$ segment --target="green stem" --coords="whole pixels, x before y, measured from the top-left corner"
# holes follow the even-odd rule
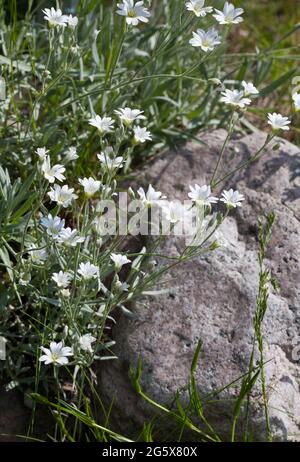
[[[234,110],[231,115],[229,124],[229,128],[228,132],[221,149],[220,154],[219,156],[210,182],[212,189],[214,189],[216,185],[214,181],[216,175],[221,162],[222,161],[225,150],[233,132],[235,125],[233,121],[235,113]]]
[[[247,167],[249,165],[259,159],[264,153],[265,148],[269,145],[271,141],[275,136],[275,134],[271,134],[273,135],[267,135],[266,141],[260,149],[251,158],[244,162],[239,165],[230,172],[225,175],[217,180],[214,184],[214,188],[215,187],[229,178],[235,173],[243,168]]]

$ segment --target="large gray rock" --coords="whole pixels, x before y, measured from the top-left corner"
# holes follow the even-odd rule
[[[274,438],[284,440],[300,440],[300,394],[299,387],[300,371],[299,362],[292,359],[293,343],[300,330],[299,264],[300,250],[299,220],[300,214],[300,166],[299,149],[287,142],[282,142],[280,149],[275,151],[269,150],[260,160],[244,170],[235,174],[223,187],[236,187],[247,197],[243,207],[233,212],[222,226],[222,248],[175,268],[168,276],[168,293],[145,300],[149,309],[136,306],[137,321],[121,318],[114,331],[118,360],[105,365],[99,373],[101,392],[109,399],[114,398],[115,419],[122,430],[128,429],[128,421],[140,426],[151,414],[151,410],[135,393],[130,385],[129,365],[135,365],[139,356],[144,364],[142,383],[146,392],[157,401],[163,403],[172,401],[177,390],[186,385],[193,356],[199,337],[204,341],[197,374],[198,388],[203,395],[220,388],[240,377],[247,371],[252,348],[253,329],[252,323],[258,286],[257,231],[257,216],[274,209],[277,218],[268,252],[268,264],[281,286],[281,293],[272,292],[264,324],[266,373],[270,419]],[[142,172],[145,184],[151,183],[170,198],[186,198],[189,184],[208,184],[226,132],[219,130],[207,134],[200,140],[206,144],[190,143],[178,152],[170,152],[155,161]],[[263,144],[266,135],[257,133],[230,143],[220,172],[226,171],[252,154]],[[230,430],[232,418],[232,400],[237,396],[239,385],[224,391],[218,405],[208,406],[207,411],[212,423],[227,438]],[[259,383],[253,398],[252,422],[256,439],[264,439],[265,430]],[[165,253],[176,255],[183,247],[179,239],[170,238],[163,249]],[[241,435],[241,422],[237,428]]]

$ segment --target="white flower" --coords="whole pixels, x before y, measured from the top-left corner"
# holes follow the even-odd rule
[[[145,128],[142,128],[138,126],[137,126],[133,128],[134,134],[134,139],[135,143],[144,143],[148,140],[152,140],[152,136],[150,132]]]
[[[102,118],[98,115],[97,115],[93,118],[89,119],[89,123],[90,125],[95,127],[99,130],[100,134],[108,133],[111,132],[114,127],[114,121],[113,119],[109,117],[104,117]]]
[[[57,164],[51,167],[50,160],[49,156],[46,156],[44,160],[41,168],[43,172],[45,179],[47,179],[50,183],[54,183],[56,178],[59,182],[65,180],[65,176],[62,174],[65,172],[65,168],[63,165]]]
[[[68,162],[76,160],[79,156],[78,157],[77,151],[75,147],[70,147],[67,151],[65,157],[66,161]]]
[[[127,257],[121,254],[118,254],[112,253],[110,257],[113,262],[114,262],[116,271],[119,271],[122,267],[122,266],[131,262]]]
[[[36,264],[42,263],[48,259],[48,254],[46,250],[37,248],[33,245],[31,245],[28,250],[29,250],[29,256],[32,262]]]
[[[55,184],[53,188],[47,193],[51,200],[51,201],[56,202],[64,208],[68,207],[72,202],[72,201],[78,197],[74,192],[74,188],[70,188],[66,185],[62,186],[62,187],[56,184]]]
[[[226,89],[225,91],[221,93],[224,96],[219,100],[227,104],[237,107],[241,108],[245,108],[245,106],[251,104],[251,100],[250,99],[245,97],[243,91],[236,90],[236,89],[232,90]]]
[[[131,109],[127,107],[113,111],[120,117],[120,119],[126,126],[130,126],[134,121],[141,119],[146,119],[146,117],[142,115],[143,113],[144,112],[137,109]]]
[[[233,189],[231,189],[228,191],[224,190],[222,193],[222,198],[219,200],[225,203],[228,207],[232,207],[235,208],[242,205],[241,202],[245,200],[244,196],[237,191],[238,190],[234,191]]]
[[[68,361],[68,356],[72,356],[73,352],[72,348],[63,346],[63,342],[55,343],[57,342],[51,342],[50,345],[50,349],[43,347],[41,347],[41,349],[45,354],[40,357],[39,360],[43,362],[47,365],[52,363],[62,365],[68,364],[69,360]]]
[[[50,152],[45,148],[47,147],[43,147],[41,148],[37,148],[36,153],[39,157],[41,161],[45,161],[43,160],[45,159],[48,152]]]
[[[126,17],[127,24],[137,26],[139,21],[146,23],[148,22],[148,18],[151,16],[150,13],[144,5],[144,1],[139,1],[136,3],[132,0],[123,0],[123,3],[118,3],[117,6],[120,10],[117,10],[117,14],[121,15]]]
[[[194,187],[190,186],[191,193],[188,193],[188,197],[192,199],[196,204],[201,205],[210,206],[210,204],[213,204],[218,202],[218,198],[211,196],[211,187],[206,185],[201,186],[201,187],[197,184],[196,183]]]
[[[72,29],[74,29],[78,24],[78,18],[75,16],[69,15],[67,18],[67,22],[69,27]]]
[[[56,9],[52,7],[51,9],[45,8],[45,9],[41,11],[45,14],[44,19],[49,22],[49,26],[54,27],[58,26],[59,27],[66,27],[66,26],[68,22],[68,16],[62,14],[62,12],[60,9],[54,10]]]
[[[259,92],[257,88],[250,82],[242,81],[242,85],[244,89],[244,92],[245,96],[257,94],[259,94]]]
[[[182,222],[184,219],[186,212],[186,207],[181,203],[177,201],[167,202],[166,201],[161,204],[162,210],[166,219],[172,224],[174,224],[180,221]]]
[[[97,191],[99,191],[101,184],[101,182],[93,179],[94,178],[91,177],[87,178],[79,179],[79,183],[83,186],[84,190],[84,191],[88,197],[92,197]]]
[[[93,352],[92,345],[96,340],[96,338],[94,337],[89,333],[80,337],[79,340],[80,348],[85,351],[87,351],[91,353]]]
[[[278,130],[280,129],[285,130],[289,130],[290,128],[288,125],[292,122],[287,118],[289,117],[285,117],[278,113],[268,114],[268,115],[268,124],[270,124],[274,130]]]
[[[58,242],[67,246],[74,247],[79,243],[80,243],[84,242],[85,238],[78,235],[78,231],[76,229],[72,230],[69,226],[61,231],[58,238]]]
[[[146,193],[142,187],[139,188],[137,192],[140,198],[140,199],[145,207],[150,207],[155,204],[161,199],[163,199],[162,193],[160,191],[156,191],[150,183],[147,193]]]
[[[48,217],[44,217],[40,220],[42,225],[47,229],[47,234],[53,238],[53,239],[57,239],[64,226],[65,222],[65,219],[61,220],[58,216],[53,217],[50,213]]]
[[[213,11],[213,8],[211,7],[204,7],[205,1],[206,0],[191,0],[187,2],[186,2],[185,6],[188,11],[192,11],[197,17],[205,17],[207,13],[209,13]]]
[[[123,165],[124,160],[122,156],[115,157],[115,158],[109,156],[108,152],[106,151],[99,154],[97,154],[97,156],[101,163],[109,170],[117,169],[122,167]]]
[[[85,263],[80,263],[79,267],[78,272],[84,280],[88,280],[93,278],[97,278],[99,275],[99,268],[89,262]]]
[[[300,110],[300,93],[294,93],[292,96],[293,101],[295,106],[296,111]]]
[[[197,31],[193,33],[193,37],[189,42],[192,46],[196,47],[200,47],[204,52],[211,51],[213,50],[215,46],[221,43],[220,37],[216,29],[215,28],[211,28],[206,31],[202,29],[197,29]]]
[[[53,273],[52,278],[52,280],[56,283],[59,288],[63,288],[65,289],[69,284],[71,280],[71,275],[67,272],[60,271],[57,273]]]
[[[223,11],[222,11],[215,9],[216,14],[213,15],[217,21],[221,24],[235,24],[239,23],[243,21],[243,19],[241,16],[244,12],[245,11],[241,8],[235,8],[234,5],[226,1],[224,6]]]

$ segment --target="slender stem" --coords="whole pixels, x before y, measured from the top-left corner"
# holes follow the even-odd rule
[[[214,181],[216,175],[221,162],[222,161],[225,150],[233,132],[235,124],[234,121],[234,116],[235,112],[233,111],[230,118],[229,125],[229,129],[226,137],[222,146],[218,160],[216,165],[210,182],[212,188],[213,190],[216,185]]]
[[[233,170],[222,177],[215,181],[214,186],[215,187],[229,178],[235,173],[245,167],[246,167],[252,163],[260,158],[264,153],[265,148],[269,145],[271,141],[275,136],[275,134],[271,134],[273,135],[268,135],[265,142],[261,148],[257,151],[255,155],[254,155],[249,159],[247,161],[243,162],[235,168]]]

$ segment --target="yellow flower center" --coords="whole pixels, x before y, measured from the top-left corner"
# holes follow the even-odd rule
[[[135,10],[131,9],[132,10],[128,10],[127,16],[132,18],[136,17],[136,13]]]

